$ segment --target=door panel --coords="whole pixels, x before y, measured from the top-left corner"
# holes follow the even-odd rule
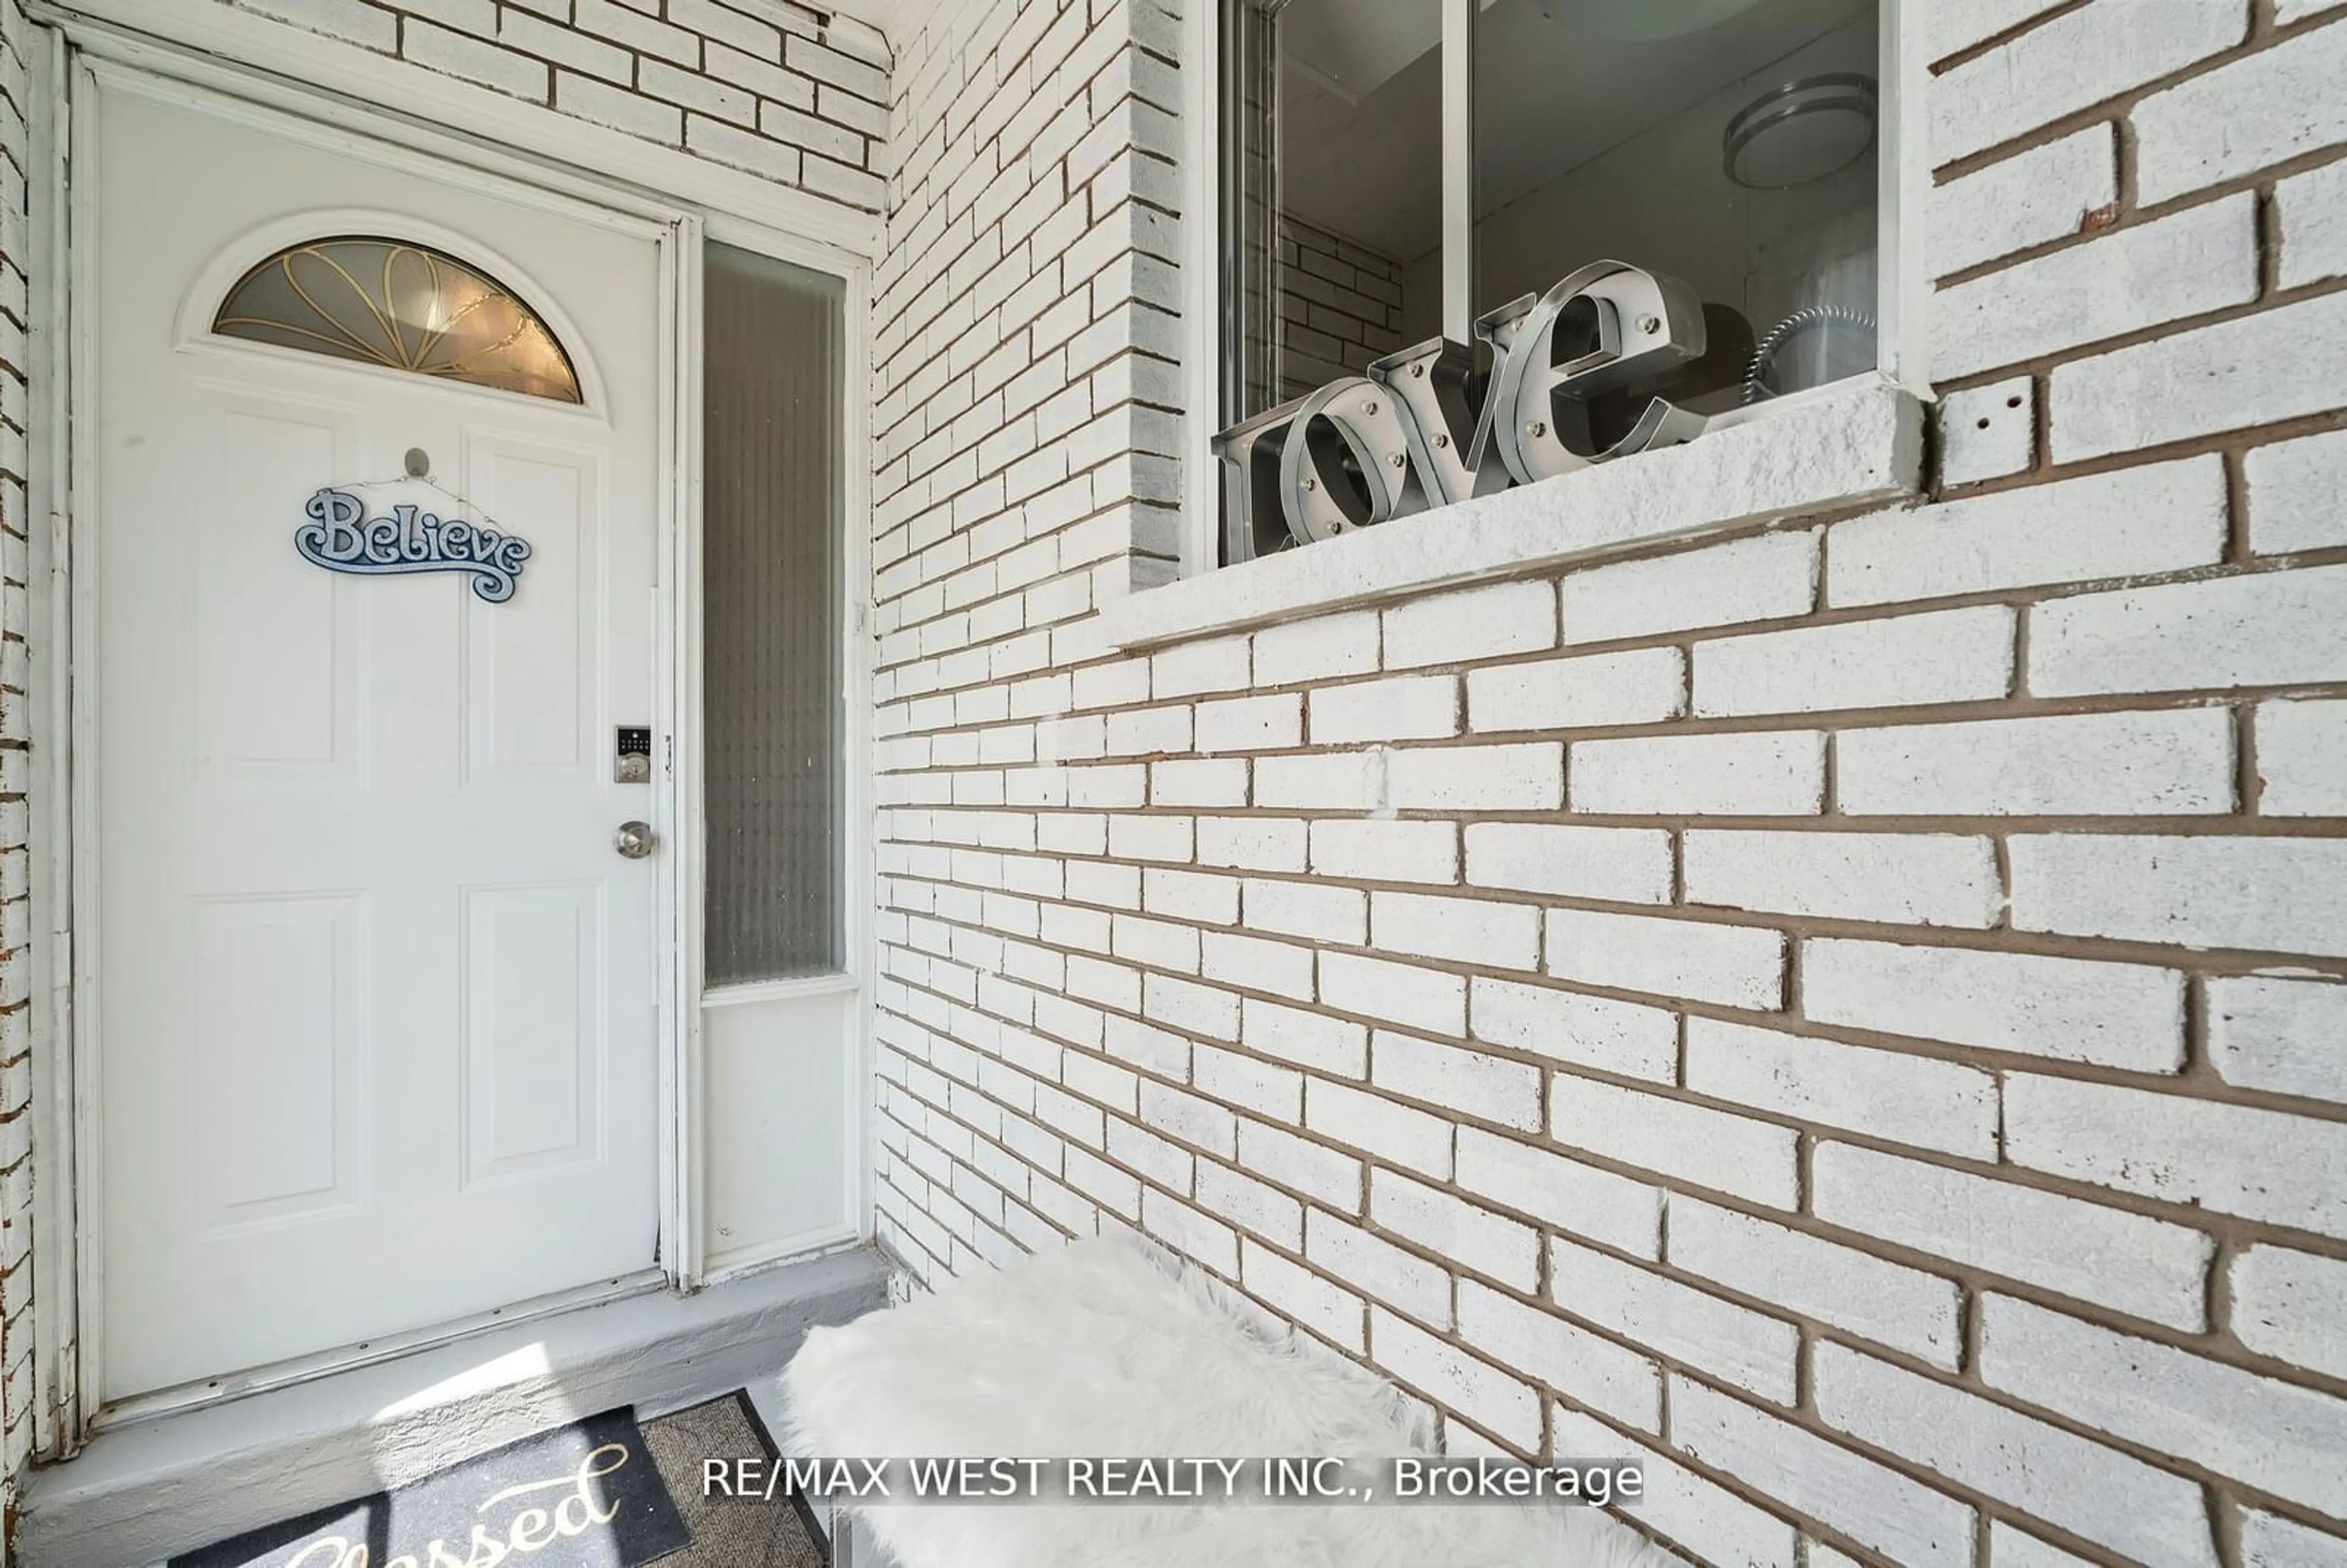
[[[357,698],[360,610],[352,586],[286,552],[280,529],[248,527],[217,510],[244,473],[277,473],[314,488],[333,482],[356,445],[351,423],[323,421],[296,403],[250,396],[213,403],[216,462],[192,518],[197,565],[192,591],[197,756],[218,781],[309,780],[354,771],[361,742],[354,726],[364,716]]]
[[[604,1020],[599,981],[606,934],[600,884],[577,883],[528,887],[467,888],[465,893],[465,1104],[468,1183],[515,1175],[598,1157],[602,1135]]]
[[[364,1165],[362,1077],[365,1057],[364,898],[332,895],[295,899],[206,899],[196,902],[193,938],[197,998],[193,1019],[198,1153],[194,1173],[202,1185],[202,1220],[213,1228],[356,1205]]]
[[[474,436],[467,443],[468,494],[491,516],[528,516],[533,519],[533,556],[526,573],[533,592],[504,604],[468,603],[463,632],[466,668],[460,690],[466,711],[468,781],[520,774],[525,783],[548,769],[580,770],[609,748],[593,746],[588,729],[600,706],[597,689],[600,672],[592,653],[600,646],[604,492],[600,453],[533,448],[499,437]]]
[[[659,1226],[658,861],[618,857],[611,835],[628,818],[661,822],[664,783],[617,784],[609,761],[613,725],[652,725],[664,659],[654,644],[661,253],[651,239],[153,97],[109,78],[99,90],[92,242],[97,260],[95,491],[77,510],[75,565],[89,618],[76,692],[96,717],[95,913],[97,1172],[103,1239],[102,1394],[110,1400],[434,1325],[652,1266]],[[505,261],[503,283],[578,325],[566,343],[609,404],[587,409],[352,362],[174,334],[188,289],[243,237],[311,212],[324,233],[348,233],[353,210],[402,236]],[[362,497],[372,518],[405,504],[518,533],[534,548],[509,601],[486,603],[461,572],[360,577],[320,569],[293,549],[306,499],[328,484]],[[425,452],[436,487],[404,478],[411,448]]]

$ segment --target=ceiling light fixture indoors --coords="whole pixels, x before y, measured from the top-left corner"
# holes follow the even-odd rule
[[[1796,79],[1768,90],[1750,102],[1729,120],[1723,139],[1723,165],[1727,177],[1739,186],[1758,190],[1785,190],[1822,179],[1853,163],[1873,145],[1877,122],[1877,87],[1873,77],[1859,74],[1833,73]]]

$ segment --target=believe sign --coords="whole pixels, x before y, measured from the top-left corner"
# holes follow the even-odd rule
[[[1689,441],[1704,430],[1706,418],[1655,397],[1625,435],[1601,449],[1592,436],[1588,399],[1645,386],[1706,351],[1702,306],[1686,284],[1622,262],[1600,261],[1575,272],[1541,296],[1526,295],[1475,322],[1476,335],[1492,345],[1497,361],[1481,409],[1468,408],[1471,348],[1440,337],[1375,362],[1365,377],[1348,377],[1233,426],[1214,438],[1214,450],[1225,466],[1225,556],[1234,563],[1294,542],[1300,544],[1655,447]]]

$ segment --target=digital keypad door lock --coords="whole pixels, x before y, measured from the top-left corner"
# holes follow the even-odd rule
[[[615,733],[613,781],[623,784],[646,784],[650,782],[651,770],[651,732],[649,727],[618,726]]]

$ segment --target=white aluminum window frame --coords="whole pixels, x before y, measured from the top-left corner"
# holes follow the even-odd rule
[[[1185,577],[1220,569],[1221,484],[1210,442],[1225,425],[1223,386],[1231,254],[1225,248],[1224,0],[1199,0],[1184,21],[1189,98],[1185,106],[1185,219],[1186,417],[1181,572]],[[1876,379],[1929,397],[1919,341],[1925,274],[1919,253],[1921,196],[1930,186],[1915,84],[1921,80],[1919,0],[1876,0],[1880,14]],[[1480,0],[1442,0],[1442,317],[1444,333],[1460,343],[1472,342],[1474,259],[1473,42]],[[1713,416],[1712,429],[1768,418],[1779,410],[1850,384],[1856,377]]]

